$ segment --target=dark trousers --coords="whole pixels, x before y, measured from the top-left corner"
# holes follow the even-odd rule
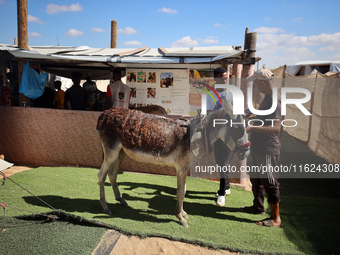
[[[222,167],[227,165],[228,160],[230,155],[230,151],[224,146],[223,141],[219,139],[214,144],[214,152],[215,156],[216,164]],[[229,189],[230,189],[229,174],[229,172],[226,172],[220,171],[220,187],[218,193],[221,196],[225,195],[225,191]]]
[[[266,171],[262,171],[258,167],[259,173],[250,173],[250,180],[252,184],[252,190],[254,197],[253,203],[254,209],[260,211],[264,211],[264,207],[265,191],[267,194],[268,203],[272,204],[276,204],[280,202],[280,195],[278,177],[279,179],[279,172],[271,171],[269,166],[274,167],[278,165],[278,161],[279,157],[278,155],[267,155],[258,151],[252,151],[252,158],[253,166],[266,166]]]

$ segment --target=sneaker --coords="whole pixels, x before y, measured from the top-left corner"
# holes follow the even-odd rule
[[[228,188],[225,192],[225,195],[230,195],[231,194],[231,190],[229,189]],[[216,197],[220,196],[218,192],[216,193]]]
[[[225,205],[225,196],[222,196],[218,195],[217,198],[216,203],[218,206],[222,206],[221,207]]]

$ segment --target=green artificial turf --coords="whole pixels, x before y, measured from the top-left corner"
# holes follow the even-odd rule
[[[92,220],[105,223],[124,233],[134,234],[142,237],[153,236],[162,236],[216,248],[220,248],[243,252],[274,254],[339,254],[340,250],[336,240],[340,234],[338,213],[340,209],[339,197],[327,196],[327,191],[317,195],[308,192],[315,185],[307,180],[295,180],[285,179],[281,184],[282,193],[281,216],[284,223],[284,228],[269,228],[257,226],[254,221],[263,219],[269,215],[250,215],[241,212],[239,207],[252,204],[252,193],[239,188],[232,187],[232,194],[226,198],[226,207],[218,207],[215,203],[215,195],[218,188],[218,183],[196,178],[187,178],[187,192],[184,202],[184,208],[190,217],[188,221],[189,228],[182,228],[174,214],[176,203],[176,177],[128,173],[118,174],[118,180],[120,191],[130,207],[122,207],[114,198],[111,186],[107,180],[105,187],[107,201],[113,214],[111,217],[102,213],[102,209],[99,203],[99,189],[96,169],[63,167],[58,168],[46,167],[40,167],[35,169],[15,174],[11,178],[55,208]],[[52,211],[46,205],[7,179],[5,185],[0,187],[0,202],[9,205],[6,209],[6,217],[29,214],[11,207],[17,207],[37,213]],[[7,240],[9,230],[1,233],[0,246]],[[318,188],[321,182],[329,182],[333,180],[319,180]],[[53,226],[53,224],[43,224],[42,227]],[[63,242],[64,237],[57,242]],[[31,240],[26,240],[28,245]]]
[[[0,254],[13,255],[21,255],[19,254],[32,255],[40,254],[49,255],[62,255],[66,254],[70,255],[75,254],[90,254],[95,249],[104,233],[105,229],[100,227],[86,226],[78,224],[72,224],[63,221],[49,222],[30,220],[31,221],[10,217],[5,217],[5,229],[0,234]],[[0,217],[1,224],[3,221],[3,217]]]

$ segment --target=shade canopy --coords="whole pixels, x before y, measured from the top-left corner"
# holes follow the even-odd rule
[[[61,76],[70,78],[73,71],[77,71],[82,73],[91,72],[93,79],[108,79],[110,75],[110,67],[134,68],[171,69],[185,69],[210,70],[218,66],[237,63],[240,64],[254,64],[258,59],[243,58],[245,52],[233,46],[199,47],[163,48],[151,48],[145,47],[136,49],[118,48],[91,48],[87,46],[72,47],[60,46],[35,46],[29,47],[29,50],[20,49],[14,45],[10,45],[0,44],[0,59],[2,63],[11,60],[21,60],[40,63],[40,70]]]

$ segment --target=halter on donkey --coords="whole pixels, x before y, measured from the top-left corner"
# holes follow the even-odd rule
[[[214,143],[220,138],[223,142],[224,146],[230,151],[226,164],[230,164],[235,155],[240,161],[248,156],[251,143],[248,140],[244,124],[244,117],[240,115],[233,115],[231,111],[232,107],[230,102],[223,98],[223,107],[218,110],[209,113],[205,116],[199,112],[195,119],[192,121],[190,129],[192,130],[191,137],[191,149],[194,156],[200,158],[205,156],[212,152]],[[226,124],[214,125],[214,120],[226,120]],[[229,123],[235,123],[232,125]]]

